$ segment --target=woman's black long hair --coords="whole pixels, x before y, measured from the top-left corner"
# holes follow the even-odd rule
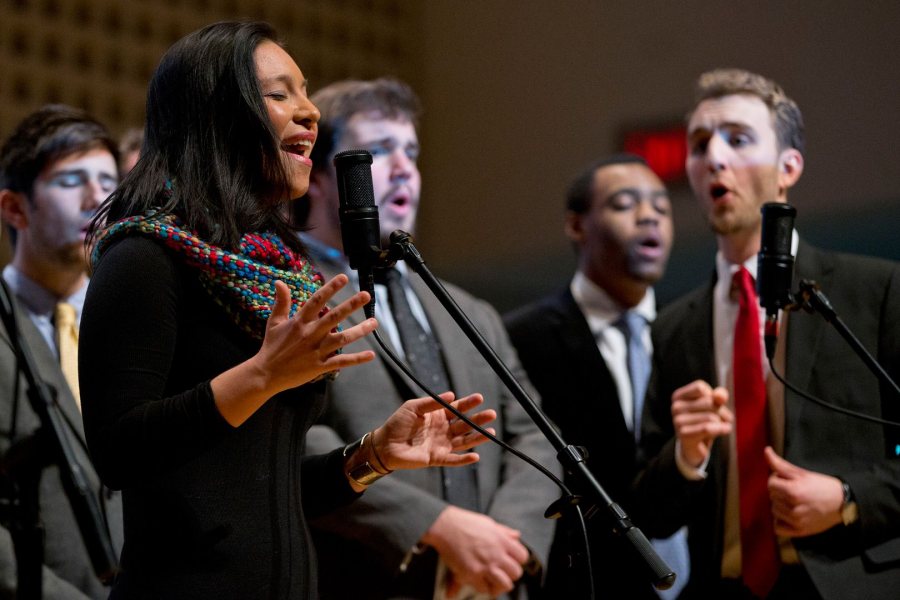
[[[270,122],[255,71],[254,52],[262,41],[279,41],[272,26],[259,22],[219,22],[183,37],[166,52],[148,86],[145,133],[140,161],[100,209],[92,224],[92,238],[106,224],[154,209],[175,214],[209,243],[237,250],[243,233],[270,230],[280,234],[285,243],[297,250],[302,247],[283,216],[283,202],[289,197],[289,179],[281,159],[280,142]]]

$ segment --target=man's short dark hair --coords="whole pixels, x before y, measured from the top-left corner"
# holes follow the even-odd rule
[[[779,151],[792,147],[802,153],[805,149],[805,137],[802,113],[795,101],[788,97],[781,86],[772,80],[758,74],[740,69],[729,68],[712,70],[701,74],[696,83],[694,107],[691,112],[704,100],[737,94],[744,94],[758,97],[769,108],[777,138]]]
[[[64,105],[46,105],[26,117],[15,129],[0,150],[0,189],[8,189],[31,197],[35,180],[46,166],[64,157],[100,148],[109,151],[114,159],[118,159],[117,146],[106,127],[83,110]]]
[[[596,171],[604,167],[621,164],[639,164],[648,166],[644,158],[633,154],[619,153],[595,161],[579,173],[570,184],[566,197],[566,209],[581,215],[590,209],[592,194],[592,185]]]

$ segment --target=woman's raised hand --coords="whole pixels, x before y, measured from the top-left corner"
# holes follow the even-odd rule
[[[360,292],[322,314],[329,300],[348,283],[347,275],[339,274],[320,288],[297,312],[294,316],[290,316],[290,293],[287,285],[280,281],[275,282],[275,303],[268,321],[262,346],[257,356],[261,367],[270,371],[273,388],[280,391],[298,386],[313,380],[326,373],[370,361],[375,357],[371,350],[353,353],[337,353],[338,350],[372,332],[378,324],[373,317],[341,331],[335,331],[338,324],[353,312],[363,307],[370,300],[368,292]]]
[[[246,361],[214,378],[211,385],[217,408],[228,423],[235,427],[239,426],[275,394],[311,382],[326,373],[370,361],[374,358],[374,351],[338,354],[337,350],[367,335],[377,327],[376,319],[369,319],[339,332],[334,330],[342,320],[369,302],[369,293],[360,292],[323,314],[326,304],[348,281],[347,275],[340,274],[324,285],[291,318],[289,288],[281,281],[275,281],[275,302],[268,321],[262,345],[258,353]]]

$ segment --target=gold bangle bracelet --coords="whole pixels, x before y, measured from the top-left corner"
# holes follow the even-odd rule
[[[359,485],[364,486],[370,485],[388,473],[380,473],[374,466],[367,461],[362,462],[349,468],[346,474],[350,479]],[[360,439],[344,448],[343,455],[349,459],[362,448],[370,434],[366,433]]]
[[[374,443],[374,430],[368,434],[372,448],[372,453],[374,457],[378,464],[384,471],[383,475],[389,474],[394,471],[388,468],[377,452],[376,446]]]

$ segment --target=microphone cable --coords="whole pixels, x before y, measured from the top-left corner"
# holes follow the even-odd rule
[[[788,389],[799,396],[824,408],[855,418],[877,424],[894,427],[900,427],[900,422],[893,421],[852,410],[827,402],[819,398],[801,390],[790,383],[776,370],[774,363],[773,358],[769,357],[768,362],[772,373],[776,378],[780,382]]]
[[[483,436],[538,470],[551,480],[565,493],[571,495],[571,492],[560,479],[537,461],[511,446],[472,421],[463,413],[441,398],[417,378],[403,361],[386,344],[376,328],[373,332],[373,336],[379,345],[395,365],[429,396],[443,407]]]
[[[463,413],[441,398],[415,376],[406,364],[384,341],[377,329],[371,333],[380,347],[394,364],[422,390],[445,409],[479,433],[505,450],[536,469],[549,479],[567,496],[572,497],[572,492],[561,480],[545,467],[535,460],[497,437],[472,421]],[[584,544],[585,563],[588,579],[589,600],[594,598],[593,577],[586,521],[580,505],[576,503],[571,506],[575,512]]]

